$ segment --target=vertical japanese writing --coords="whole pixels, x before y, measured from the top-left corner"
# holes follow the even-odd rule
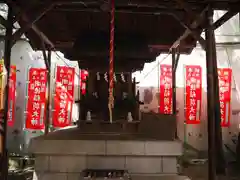
[[[84,70],[81,70],[80,75],[80,86],[81,94],[84,95],[86,94],[86,82],[88,74],[88,71]]]
[[[185,106],[186,112],[185,110],[186,116],[186,123],[189,124],[199,124],[200,122],[201,107],[202,87],[202,71],[201,66],[186,66],[185,73],[186,80],[185,85],[185,91],[186,95],[185,100]]]
[[[4,87],[4,61],[2,60],[0,60],[0,105],[3,110],[4,103],[3,101]]]
[[[27,106],[27,111],[26,128],[29,129],[40,130],[44,129],[44,124],[46,105],[46,93],[47,77],[47,73],[46,69],[40,68],[31,68],[29,71],[28,95]]]
[[[8,101],[8,126],[10,126],[10,127],[14,125],[15,112],[16,94],[16,66],[12,65],[11,64],[10,71],[9,84]],[[0,103],[3,108],[3,106],[4,86],[5,86],[4,79],[4,62],[5,61],[1,60],[0,65]]]
[[[16,96],[16,66],[13,66],[12,64],[11,68],[9,80],[9,84],[8,101],[8,124],[9,126],[13,126],[14,124],[15,112]]]
[[[56,80],[56,93],[54,98],[54,102],[55,108],[53,119],[53,126],[56,127],[65,127],[70,125],[71,124],[72,114],[72,106],[74,102],[74,83],[75,69],[70,67],[63,67],[59,66],[57,67]]]
[[[229,127],[230,125],[230,114],[231,105],[230,107],[231,99],[231,88],[232,74],[232,70],[228,68],[220,68],[218,69],[219,87],[219,95],[220,107],[220,111],[221,123],[222,127]]]
[[[159,112],[163,114],[172,114],[172,66],[170,65],[161,65],[160,68],[160,93],[159,108]]]

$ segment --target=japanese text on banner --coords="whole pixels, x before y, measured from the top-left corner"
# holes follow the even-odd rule
[[[10,69],[11,68],[9,80],[9,84],[8,101],[8,126],[10,126],[10,127],[14,125],[15,113],[16,95],[16,66],[12,65],[11,65]],[[0,103],[3,107],[4,86],[5,88],[4,77],[4,60],[1,60],[0,63],[0,97],[1,101]]]
[[[27,108],[26,125],[26,129],[43,130],[44,128],[44,124],[46,108],[46,95],[47,77],[47,73],[46,69],[40,68],[31,68],[29,71],[28,93],[27,102]]]
[[[231,90],[232,74],[232,70],[228,68],[220,68],[218,69],[219,87],[219,95],[220,107],[221,125],[223,127],[229,127],[230,125],[230,119],[231,101]]]
[[[172,114],[172,66],[170,65],[160,65],[160,94],[159,107],[159,113],[166,114]]]
[[[186,116],[186,124],[199,124],[200,122],[201,107],[202,89],[202,71],[201,66],[186,66],[185,73],[186,71],[186,78],[185,91],[186,95],[185,100],[185,104],[186,112],[185,110]]]
[[[86,94],[86,82],[88,74],[88,71],[84,70],[81,70],[80,75],[80,86],[81,94],[84,95]]]
[[[8,105],[8,124],[9,126],[13,126],[14,125],[15,117],[15,113],[16,97],[16,66],[13,66],[12,64],[11,68],[9,82]]]
[[[4,90],[5,83],[4,82],[4,61],[2,60],[0,60],[0,105],[2,109],[4,108],[4,104],[3,100]]]
[[[56,83],[56,93],[54,99],[54,104],[55,110],[54,108],[53,125],[55,127],[65,127],[70,125],[71,124],[72,116],[72,108],[74,101],[74,85],[75,69],[70,67],[65,67],[57,66]]]

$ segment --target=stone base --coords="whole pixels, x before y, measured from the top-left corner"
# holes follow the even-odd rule
[[[177,158],[182,155],[182,146],[181,142],[175,141],[170,141],[124,140],[77,140],[76,137],[72,140],[65,140],[49,138],[42,136],[44,137],[33,139],[30,144],[30,152],[34,153],[36,158],[35,163],[35,169],[38,180],[58,179],[59,180],[79,180],[81,172],[85,169],[112,169],[127,170],[132,175],[136,174],[147,175],[160,175],[164,174],[173,175],[178,175]]]
[[[33,179],[34,180],[40,180],[38,179],[45,180],[81,180],[81,177],[76,173],[47,173],[40,175],[35,173]],[[148,175],[132,175],[131,178],[131,180],[190,180],[190,178],[186,176],[168,175]]]

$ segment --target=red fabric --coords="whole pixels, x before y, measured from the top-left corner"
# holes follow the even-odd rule
[[[86,82],[88,74],[88,71],[84,70],[81,70],[80,75],[80,86],[81,94],[84,95],[86,94]]]
[[[172,66],[170,65],[160,65],[160,98],[159,103],[160,107],[159,108],[159,113],[166,114],[172,114],[172,79]]]
[[[54,99],[54,105],[53,122],[53,126],[58,128],[61,127],[65,127],[71,125],[72,117],[72,109],[74,101],[74,85],[75,69],[70,67],[65,67],[57,66],[56,83],[56,91]]]
[[[14,125],[15,119],[15,114],[16,98],[16,66],[14,66],[12,65],[11,67],[9,83],[8,104],[8,126],[12,127]]]
[[[186,112],[185,110],[186,120],[186,124],[200,124],[201,107],[202,99],[202,70],[201,66],[186,66],[185,73],[186,81],[185,88],[185,92],[186,96],[185,97],[185,104]]]
[[[230,125],[231,106],[231,90],[232,74],[232,70],[228,68],[220,68],[218,69],[219,87],[219,94],[220,106],[221,122],[221,126],[224,127],[229,127]]]
[[[44,129],[44,121],[46,117],[45,115],[46,109],[46,95],[47,75],[47,70],[42,68],[31,68],[29,71],[28,93],[27,108],[26,127],[27,129],[42,130]]]

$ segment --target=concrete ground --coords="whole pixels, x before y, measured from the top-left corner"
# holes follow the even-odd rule
[[[208,165],[206,164],[202,164],[204,165],[189,165],[189,166],[182,169],[182,174],[187,176],[192,180],[208,180]],[[240,175],[236,175],[236,173],[228,173],[230,174],[224,177],[218,177],[217,180],[240,180]]]
[[[199,152],[191,147],[187,145],[184,145],[184,154],[179,160],[179,164],[181,164],[181,166],[180,173],[184,175],[190,177],[191,180],[208,180],[208,169],[207,156],[207,152]],[[233,164],[235,163],[229,163],[227,169],[227,176],[223,177],[218,177],[217,180],[240,180],[240,171],[234,170],[236,169],[236,165]]]

